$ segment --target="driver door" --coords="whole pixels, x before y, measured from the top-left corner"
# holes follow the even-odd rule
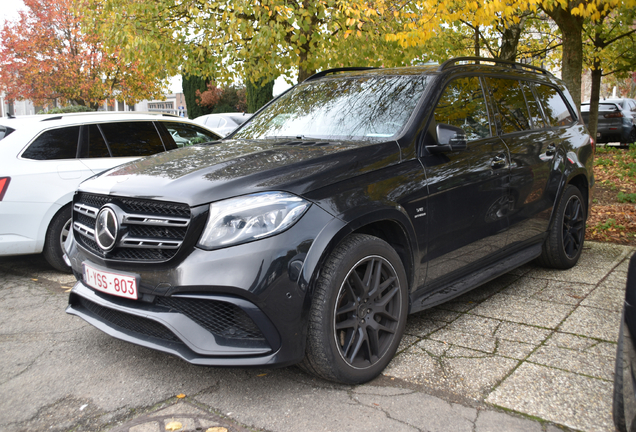
[[[434,131],[437,124],[447,124],[464,129],[467,140],[466,150],[437,153],[428,152],[421,159],[425,168],[429,195],[428,202],[427,270],[425,291],[435,292],[437,288],[480,268],[492,257],[505,247],[507,238],[509,201],[508,197],[509,165],[508,151],[504,143],[495,133],[480,78],[474,76],[457,78],[447,84],[435,108],[433,123],[428,131]],[[426,145],[436,146],[435,133],[428,133]]]

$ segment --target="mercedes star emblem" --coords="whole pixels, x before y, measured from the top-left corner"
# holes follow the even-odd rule
[[[100,210],[97,216],[95,228],[95,239],[100,248],[107,252],[111,250],[115,245],[118,232],[118,224],[115,212],[111,208],[105,207]]]

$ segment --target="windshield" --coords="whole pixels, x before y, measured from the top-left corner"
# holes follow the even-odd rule
[[[365,76],[336,78],[300,84],[277,100],[265,110],[255,117],[242,129],[235,134],[233,138],[257,139],[274,137],[289,138],[348,139],[364,140],[369,139],[385,139],[398,134],[407,122],[426,86],[426,76]]]

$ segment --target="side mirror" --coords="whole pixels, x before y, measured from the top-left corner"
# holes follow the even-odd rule
[[[426,146],[426,149],[431,153],[438,153],[460,151],[467,149],[467,142],[466,135],[462,128],[457,127],[441,123],[436,126],[437,139],[438,145],[430,146]]]

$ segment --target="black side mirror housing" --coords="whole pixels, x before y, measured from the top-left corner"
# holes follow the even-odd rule
[[[467,142],[466,135],[462,128],[457,127],[441,123],[436,126],[437,139],[438,145],[430,146],[426,146],[426,149],[431,153],[439,153],[461,151],[467,149]]]

